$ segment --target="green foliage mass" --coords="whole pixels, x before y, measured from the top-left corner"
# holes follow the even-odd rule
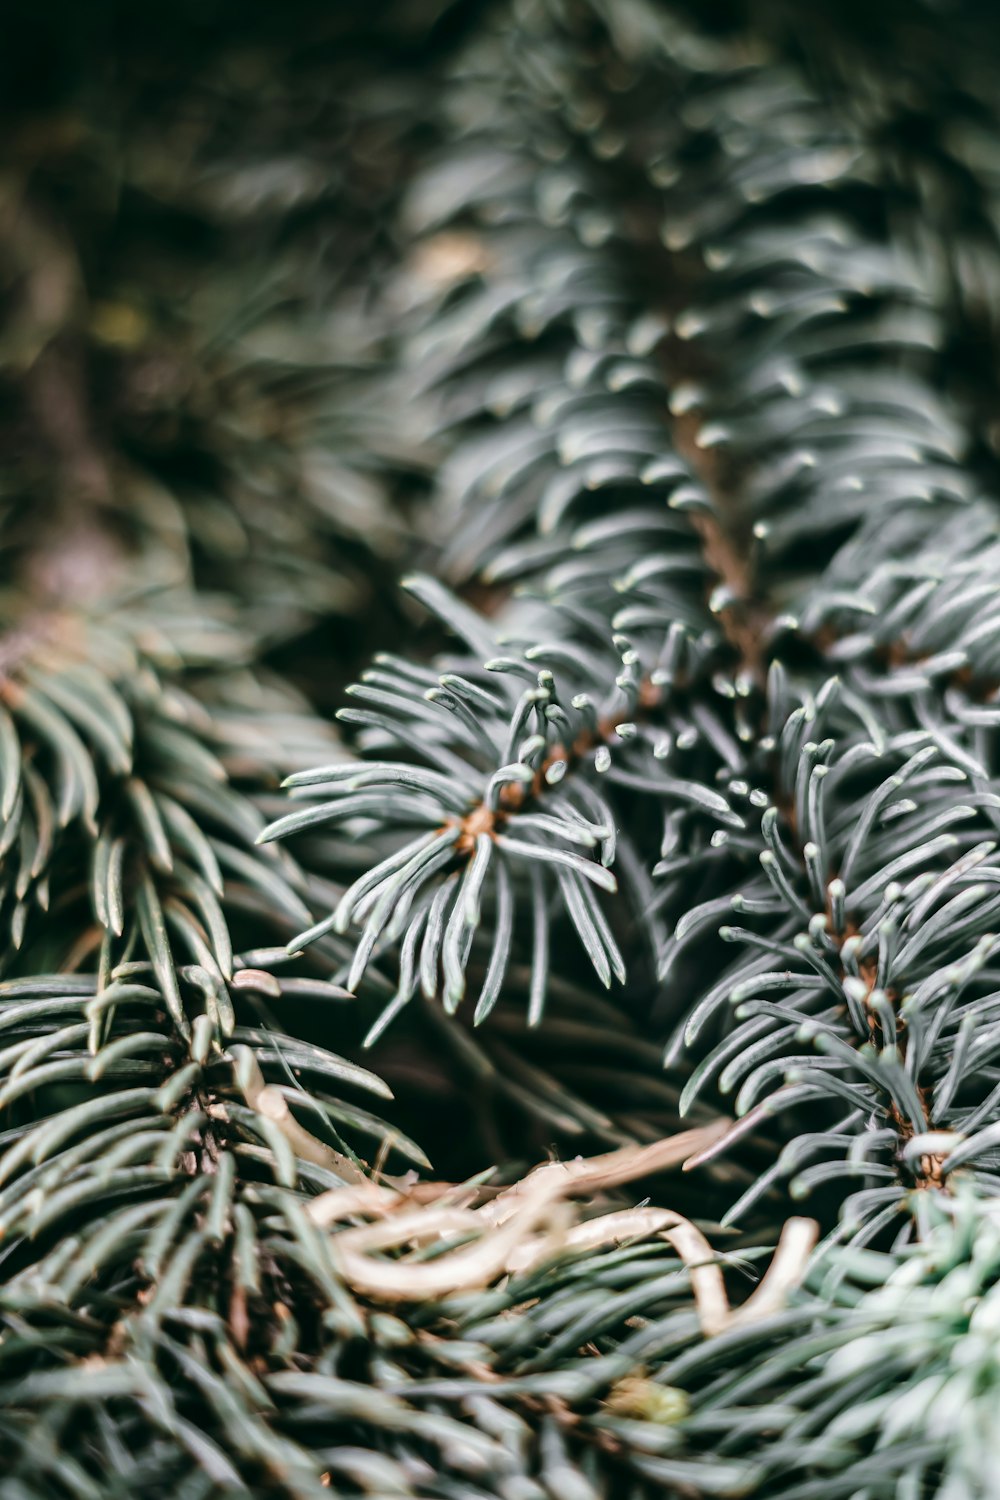
[[[0,76],[0,1500],[319,1500],[328,1494],[384,1500],[991,1500],[1000,1485],[1000,374],[1000,23],[973,0],[822,0],[809,14],[784,0],[433,0],[148,6],[12,6]]]

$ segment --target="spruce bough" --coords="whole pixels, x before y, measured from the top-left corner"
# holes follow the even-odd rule
[[[0,649],[0,1494],[4,1500],[322,1495],[515,1500],[749,1496],[765,1500],[987,1500],[998,1472],[996,1322],[1000,1261],[1000,791],[1000,609],[994,293],[1000,279],[996,21],[971,4],[817,8],[662,5],[659,0],[459,0],[426,6],[179,9],[167,25],[102,6],[62,27],[43,98],[12,97],[0,243],[4,581]],[[34,56],[47,23],[24,13],[11,55]]]

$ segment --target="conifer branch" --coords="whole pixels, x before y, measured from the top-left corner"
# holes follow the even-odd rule
[[[1000,673],[993,308],[999,269],[995,20],[967,2],[820,7],[808,25],[782,0],[755,7],[570,0],[265,9],[230,5],[120,26],[98,1],[44,40],[57,107],[26,95],[34,21],[14,16],[3,72],[10,156],[0,198],[0,1034],[0,1490],[12,1500],[389,1494],[414,1500],[741,1494],[759,1500],[992,1495],[995,1303],[1000,1275],[1000,869],[995,751]],[[443,643],[431,662],[394,587],[404,562],[424,569],[406,583]]]

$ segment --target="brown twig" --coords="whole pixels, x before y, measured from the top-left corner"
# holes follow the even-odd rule
[[[437,1196],[414,1207],[412,1198],[371,1183],[360,1183],[320,1195],[306,1210],[318,1227],[339,1228],[330,1242],[331,1257],[353,1291],[380,1301],[417,1301],[484,1287],[506,1276],[531,1272],[557,1256],[654,1236],[668,1239],[687,1268],[703,1332],[709,1336],[771,1315],[782,1306],[790,1290],[800,1282],[817,1236],[817,1226],[811,1220],[793,1219],[786,1224],[768,1274],[747,1302],[735,1310],[730,1307],[717,1255],[704,1235],[690,1220],[671,1210],[648,1207],[612,1210],[590,1220],[575,1222],[570,1200],[607,1191],[651,1173],[682,1164],[717,1141],[729,1125],[723,1120],[642,1147],[627,1146],[591,1159],[545,1163],[477,1207],[472,1205],[481,1188],[441,1184]],[[387,1259],[382,1252],[432,1244],[445,1245],[456,1242],[430,1260]],[[345,1221],[360,1217],[370,1222],[348,1228]]]
[[[492,809],[482,802],[460,819],[452,819],[442,827],[458,826],[461,831],[455,846],[456,853],[468,857],[474,853],[477,838],[484,833],[491,837],[502,829],[508,817],[544,795],[548,785],[547,774],[553,765],[564,761],[570,771],[589,753],[613,740],[619,720],[613,716],[600,720],[595,729],[582,732],[570,747],[557,743],[553,745],[535,773],[530,783],[509,783],[500,789],[497,809]],[[648,676],[640,684],[634,718],[641,719],[662,702],[662,689]]]
[[[752,565],[752,538],[743,526],[727,524],[739,509],[735,483],[713,452],[698,441],[702,423],[696,414],[689,411],[671,417],[670,428],[676,449],[702,483],[712,502],[712,510],[691,512],[691,525],[700,539],[704,563],[728,597],[716,612],[724,635],[737,656],[739,669],[762,687],[766,674],[766,642],[774,616],[757,594]],[[667,341],[663,357],[674,384],[683,377],[687,348],[676,339]]]

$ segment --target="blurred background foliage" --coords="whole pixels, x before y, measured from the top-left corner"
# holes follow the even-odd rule
[[[224,1494],[589,1500],[654,1495],[973,1500],[994,1484],[998,1145],[996,967],[1000,212],[996,7],[962,0],[821,0],[806,13],[790,0],[431,0],[14,4],[2,18],[0,97],[0,1446],[3,1498]],[[522,1183],[510,1257],[463,1270],[504,1240],[494,1195],[542,1160],[621,1152],[535,1220]],[[825,1241],[811,1254],[774,1248],[802,1198]],[[445,842],[439,853],[400,855],[412,822]],[[690,1172],[656,1151],[688,1126]]]

